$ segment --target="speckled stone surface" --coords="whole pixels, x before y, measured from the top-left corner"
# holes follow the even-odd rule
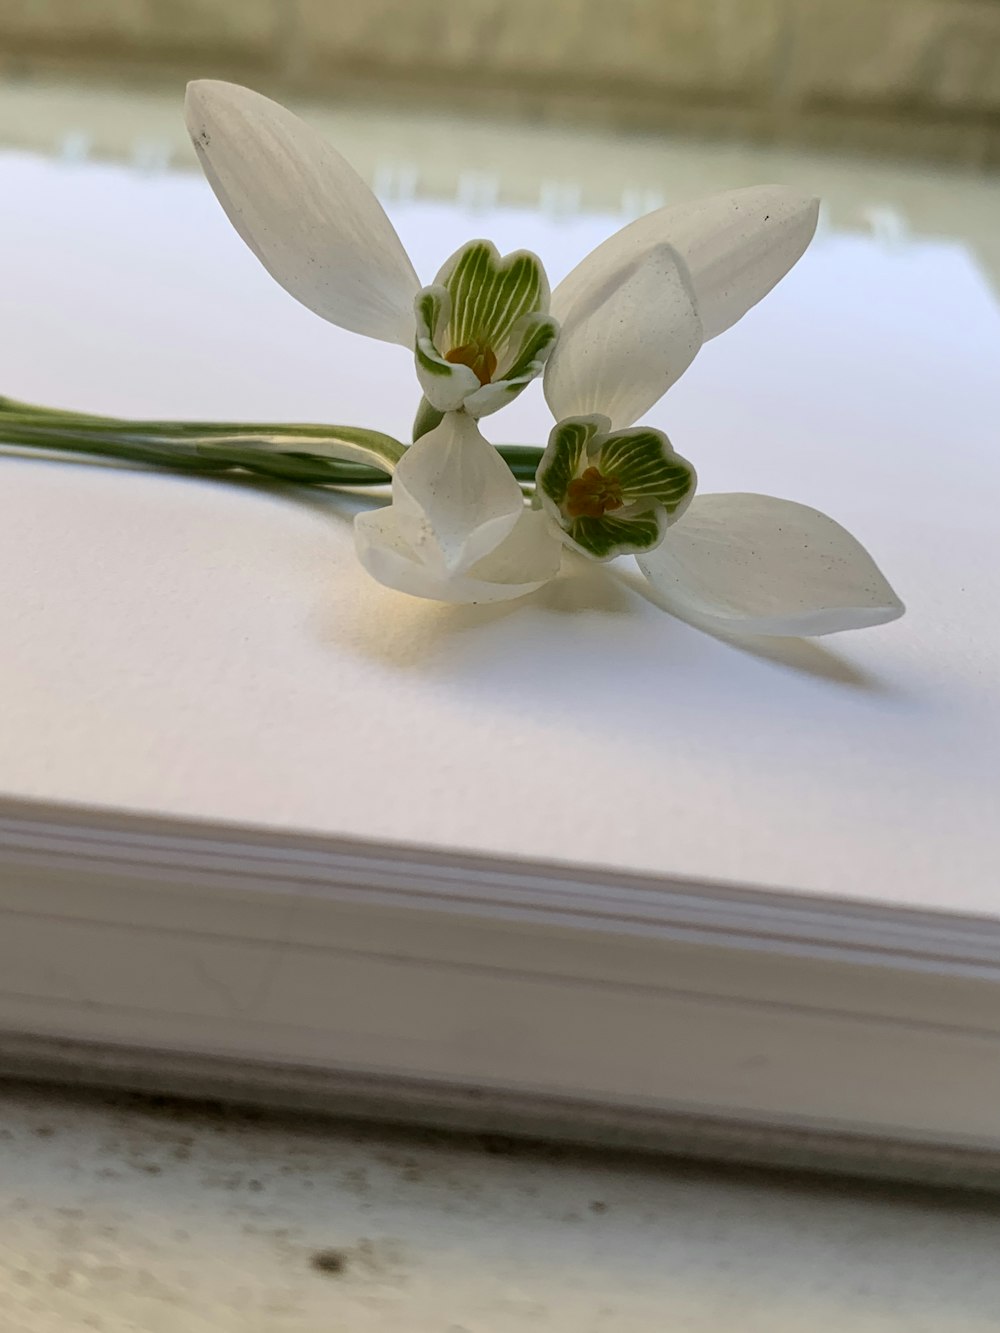
[[[1000,1198],[875,1187],[628,1158],[604,1158],[488,1140],[462,1140],[270,1118],[217,1108],[124,1099],[71,1098],[43,1090],[0,1088],[0,1304],[4,1333],[350,1333],[510,1333],[543,1328],[550,1333],[718,1333],[943,1333],[995,1331],[1000,1305]]]

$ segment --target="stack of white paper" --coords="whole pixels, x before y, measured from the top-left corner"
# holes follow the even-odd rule
[[[698,467],[702,489],[782,494],[828,511],[866,543],[910,608],[904,621],[837,639],[724,643],[669,618],[643,598],[638,581],[575,570],[524,602],[455,609],[409,599],[373,584],[352,554],[352,497],[20,456],[0,458],[0,815],[0,1019],[12,1068],[55,1057],[124,1077],[225,1079],[315,1099],[339,1092],[448,1118],[538,1116],[568,1132],[619,1132],[646,1139],[696,1124],[703,1140],[783,1130],[786,1143],[820,1129],[852,1145],[945,1146],[979,1165],[1000,1148],[1000,691],[998,390],[1000,310],[968,256],[945,243],[886,250],[868,239],[825,235],[773,295],[704,353],[650,417]],[[256,265],[199,179],[1,159],[0,392],[49,404],[126,415],[328,421],[376,426],[404,437],[418,396],[406,351],[350,337],[296,306]],[[616,220],[545,221],[524,212],[466,216],[456,207],[411,203],[393,215],[423,277],[470,234],[539,251],[556,281]],[[550,428],[541,394],[528,391],[486,434],[541,444]]]

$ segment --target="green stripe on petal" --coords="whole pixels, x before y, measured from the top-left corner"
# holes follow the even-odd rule
[[[558,337],[560,327],[553,317],[537,312],[524,317],[516,328],[512,330],[506,353],[505,361],[498,373],[498,378],[510,381],[523,380],[527,382],[539,374]]]
[[[632,517],[622,518],[607,514],[600,518],[583,517],[573,520],[566,531],[572,545],[583,553],[599,560],[607,560],[620,555],[646,552],[658,546],[663,537],[666,525],[662,521],[662,511],[651,509]]]
[[[467,243],[443,267],[435,282],[447,289],[453,303],[446,339],[449,350],[474,344],[489,348],[497,355],[504,351],[513,329],[524,316],[548,311],[549,286],[540,260],[530,252],[518,251],[502,258],[492,242],[480,240]]]
[[[438,351],[437,344],[440,332],[450,316],[451,302],[449,294],[445,288],[437,286],[422,289],[415,301],[416,335],[415,353],[418,365],[428,374],[442,376],[450,374],[453,368]]]
[[[695,492],[696,476],[692,466],[674,452],[665,434],[647,427],[610,433],[607,417],[591,416],[563,420],[553,430],[536,474],[537,494],[544,508],[562,531],[565,543],[598,561],[648,551],[658,545],[669,525],[681,515]]]
[[[597,466],[603,474],[614,477],[621,487],[626,505],[648,499],[662,505],[671,517],[689,501],[694,492],[696,481],[694,469],[689,463],[674,452],[666,436],[661,432],[647,428],[638,428],[611,435],[600,448]]]
[[[415,301],[416,338],[414,350],[417,376],[426,399],[432,408],[441,413],[460,409],[466,398],[481,386],[479,378],[468,365],[450,363],[440,351],[443,330],[451,314],[451,297],[444,287],[438,285],[422,289]]]
[[[485,384],[466,399],[464,406],[471,415],[480,418],[498,410],[518,396],[542,371],[547,358],[557,343],[559,331],[557,322],[550,316],[536,313],[523,317],[512,333],[507,354],[511,365],[499,370],[491,383]]]
[[[536,475],[536,483],[541,494],[550,501],[562,525],[563,521],[561,510],[566,498],[570,482],[583,471],[588,454],[588,448],[602,432],[602,424],[606,425],[606,419],[592,417],[571,419],[556,425],[551,434]]]

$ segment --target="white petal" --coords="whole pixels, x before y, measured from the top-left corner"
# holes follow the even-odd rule
[[[801,257],[815,232],[819,200],[778,186],[757,186],[707,197],[697,201],[666,207],[636,220],[605,241],[580,263],[553,292],[552,313],[565,323],[579,302],[590,300],[589,293],[602,287],[612,274],[656,244],[673,245],[688,266],[706,341],[728,329],[764,297]]]
[[[416,362],[417,377],[426,399],[437,411],[446,413],[457,412],[471,396],[477,393],[481,387],[478,377],[470,367],[460,363],[445,363],[448,369],[440,369],[439,373],[429,370],[427,364],[418,358]]]
[[[417,377],[428,403],[440,414],[459,410],[467,398],[480,388],[480,381],[474,371],[465,364],[448,362],[439,349],[446,345],[445,336],[453,301],[445,286],[435,284],[420,291],[414,305],[415,331],[415,361]]]
[[[678,617],[715,632],[769,635],[819,635],[887,623],[903,614],[904,607],[862,545],[833,519],[808,506],[768,496],[736,493],[696,496],[682,520],[669,530],[661,546],[636,559],[654,586],[661,604]]]
[[[400,529],[394,505],[358,515],[355,520],[355,540],[358,556],[366,570],[384,585],[414,596],[451,603],[467,604],[511,600],[534,592],[558,572],[561,545],[539,513],[525,510],[514,529],[497,549],[466,574],[449,575],[423,563]]]
[[[607,275],[602,285],[580,295],[562,326],[560,337],[545,367],[544,394],[558,422],[569,417],[598,413],[609,418],[614,429],[628,428],[654,404],[689,366],[702,343],[701,325],[685,264],[671,246],[657,245]]]
[[[472,393],[464,400],[463,405],[466,412],[478,420],[499,410],[505,406],[516,396],[519,386],[513,386],[507,380],[499,379],[484,385],[477,383]]]
[[[401,533],[425,565],[450,574],[460,573],[497,548],[514,527],[524,510],[524,497],[506,462],[481,434],[475,422],[466,413],[452,412],[436,427],[409,448],[396,468],[392,483],[393,506]]]
[[[525,508],[511,533],[500,545],[469,569],[468,577],[475,580],[521,587],[532,590],[553,578],[559,571],[563,549],[563,544],[557,531],[542,512]]]
[[[206,176],[234,227],[270,273],[294,297],[322,317],[350,331],[411,347],[414,336],[413,302],[420,284],[399,238],[374,195],[349,164],[321,136],[280,105],[248,89],[218,81],[204,80],[189,84],[185,106],[188,128]]]

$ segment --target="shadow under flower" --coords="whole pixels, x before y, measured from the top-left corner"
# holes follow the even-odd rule
[[[507,602],[461,605],[425,602],[382,590],[381,595],[393,597],[396,633],[386,638],[381,615],[365,616],[352,632],[362,650],[396,667],[414,667],[435,659],[450,641],[469,632],[526,613],[574,614],[584,611],[616,617],[629,614],[632,593],[671,615],[653,586],[635,569],[597,566],[569,552],[562,574],[533,594]],[[887,688],[879,679],[812,639],[778,636],[723,634],[712,628],[694,625],[699,631],[736,650],[800,673],[866,692],[882,692]],[[355,515],[390,503],[388,488],[357,490],[312,487],[246,474],[185,473],[181,468],[161,470],[200,481],[209,481],[293,501],[316,512],[352,523]],[[148,464],[53,454],[48,461],[109,466],[141,471],[159,471]],[[36,454],[26,455],[43,462],[48,456]],[[373,585],[372,595],[377,598],[381,591]]]
[[[360,637],[366,650],[397,666],[415,666],[436,656],[446,641],[469,631],[521,615],[526,611],[571,614],[587,611],[610,616],[628,615],[634,593],[677,620],[639,570],[594,564],[568,552],[562,574],[533,594],[508,602],[465,605],[434,604],[406,598],[405,620],[411,632],[388,641],[378,629],[379,616],[367,619]],[[695,624],[697,630],[735,650],[795,672],[857,690],[878,693],[888,688],[881,680],[812,638],[725,633]],[[351,522],[355,514],[389,502],[370,493],[308,490],[304,488],[282,487],[287,494],[327,514],[336,514]]]
[[[341,640],[346,631],[356,648],[373,660],[396,669],[422,669],[447,663],[450,676],[461,664],[478,679],[490,673],[497,658],[497,643],[487,632],[507,621],[519,622],[518,642],[523,650],[526,639],[535,643],[544,657],[545,622],[564,615],[571,620],[582,612],[601,617],[627,617],[633,600],[628,590],[605,577],[604,572],[581,561],[579,567],[569,567],[535,593],[507,601],[471,604],[450,604],[406,596],[370,581],[363,609],[353,616],[350,624],[339,623],[335,631]],[[533,666],[527,676],[537,679]]]

